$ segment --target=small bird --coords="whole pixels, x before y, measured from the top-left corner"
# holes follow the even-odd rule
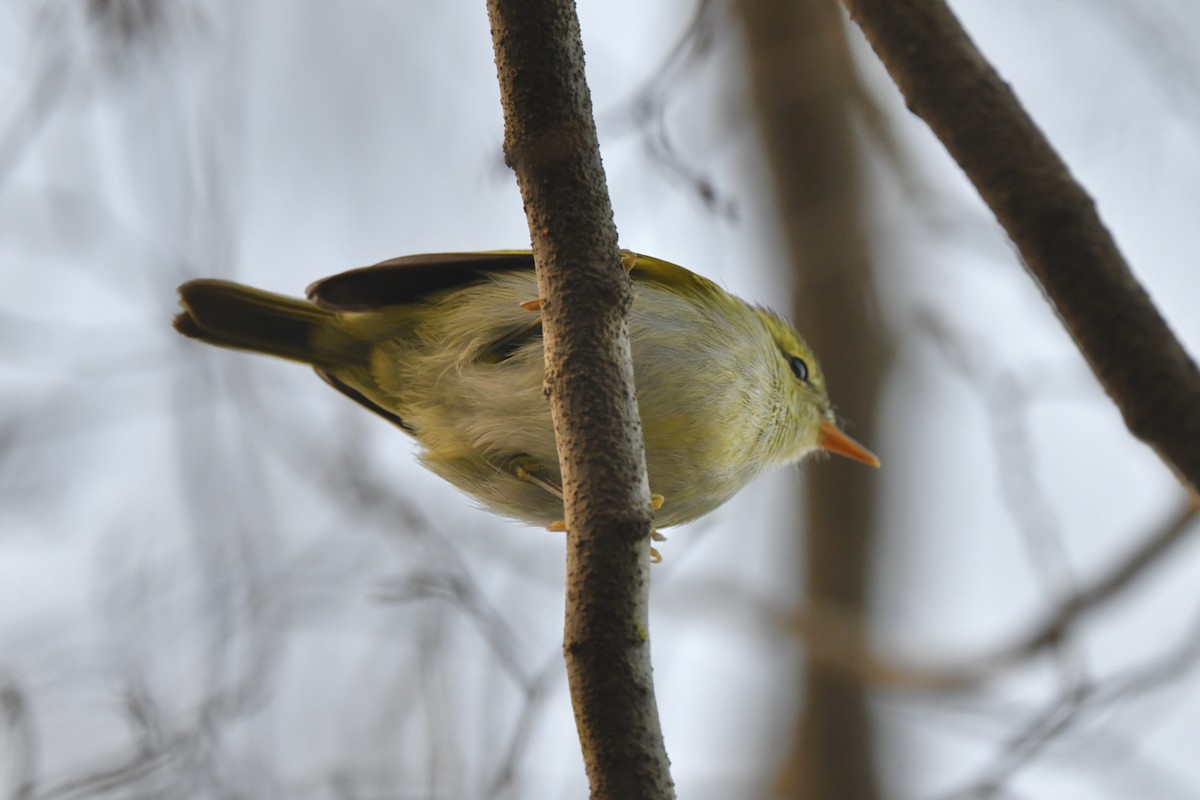
[[[182,308],[173,325],[183,335],[214,345],[271,355],[311,365],[328,384],[416,438],[422,463],[494,512],[538,525],[560,527],[563,516],[561,474],[544,381],[542,330],[533,257],[529,250],[406,256],[336,275],[311,284],[304,301],[221,280],[197,279],[179,286]],[[818,362],[797,332],[776,313],[751,305],[684,267],[628,251],[621,252],[635,289],[629,328],[637,401],[643,429],[648,474],[658,528],[689,522],[719,507],[764,469],[796,462],[812,451],[824,450],[879,467],[877,456],[838,429]]]

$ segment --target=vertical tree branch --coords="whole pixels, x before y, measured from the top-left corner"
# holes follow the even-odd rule
[[[860,90],[847,47],[842,12],[836,0],[742,0],[740,8],[745,26],[753,84],[785,232],[798,280],[795,308],[797,324],[817,354],[843,414],[869,442],[874,437],[876,404],[887,356],[868,309],[873,280],[863,227],[863,196],[850,109]],[[866,800],[879,796],[874,766],[873,726],[861,677],[809,652],[804,674],[803,711],[777,791],[782,797]],[[868,615],[868,583],[878,475],[835,460],[807,473],[805,499],[807,518],[804,564],[807,602],[815,608],[831,607],[865,620]]]
[[[653,688],[647,624],[648,540],[652,520],[641,429],[635,398],[627,316],[632,300],[631,283],[620,265],[616,233],[597,142],[577,17],[572,0],[487,0],[505,119],[505,157],[517,176],[529,223],[541,295],[546,358],[546,382],[563,473],[568,544],[564,650],[575,715],[593,798],[669,798],[674,796]]]
[[[1147,443],[1196,491],[1200,489],[1200,373],[1132,273],[1097,214],[1091,198],[1075,180],[1010,89],[979,52],[943,0],[843,0],[903,94],[911,110],[925,120],[976,187],[1020,251],[1031,274],[1037,280],[1099,380],[1119,408],[1130,431]]]

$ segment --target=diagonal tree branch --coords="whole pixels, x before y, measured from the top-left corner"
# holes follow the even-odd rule
[[[1103,386],[1119,408],[1130,432],[1153,447],[1170,467],[1197,492],[1200,485],[1200,372],[1135,278],[1097,214],[1091,198],[1075,180],[1010,89],[980,53],[943,0],[843,0],[903,94],[911,111],[925,120],[976,187],[1020,251],[1028,269],[1043,290]]]
[[[599,152],[576,12],[572,0],[487,0],[505,121],[505,158],[517,175],[529,223],[542,303],[546,364],[546,381],[563,475],[568,543],[564,650],[574,710],[593,798],[674,798],[653,688],[648,633],[649,536],[652,519],[640,422],[635,399],[627,316],[632,300],[631,283],[620,265],[616,232]]]

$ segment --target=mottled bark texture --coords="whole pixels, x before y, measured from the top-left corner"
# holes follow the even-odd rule
[[[1131,272],[1097,214],[1091,198],[1074,179],[1010,89],[988,63],[942,0],[844,0],[845,5],[900,89],[911,111],[923,118],[977,188],[1020,251],[1029,272],[1036,279],[1100,381],[1119,408],[1130,431],[1151,446],[1194,491],[1200,490],[1200,373]]]
[[[504,156],[516,173],[528,219],[541,294],[547,369],[547,386],[563,472],[568,545],[564,649],[571,695],[593,798],[674,798],[653,688],[647,622],[649,536],[652,519],[640,423],[635,399],[627,319],[633,288],[619,261],[616,231],[600,158],[575,6],[570,0],[488,0],[505,123]]]
[[[840,412],[857,437],[869,443],[875,439],[876,411],[887,356],[871,309],[874,284],[864,230],[859,148],[852,124],[852,112],[861,94],[848,50],[845,26],[838,0],[742,0],[740,7],[746,34],[752,81],[786,237],[797,278],[795,321],[818,355]],[[860,678],[826,660],[810,658],[805,665],[802,712],[775,795],[791,798],[867,800],[878,796],[870,709]],[[867,619],[870,554],[880,473],[835,458],[805,472],[806,537],[803,564],[806,603],[815,608],[832,607],[857,619]]]

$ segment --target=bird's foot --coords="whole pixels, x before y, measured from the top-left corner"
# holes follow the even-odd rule
[[[650,546],[650,554],[651,562],[655,564],[661,563],[663,559],[659,551],[654,546]],[[652,529],[650,536],[651,541],[656,542],[664,542],[668,539],[656,529]],[[661,506],[661,502],[659,505],[654,508]]]
[[[563,496],[562,486],[552,478],[548,476],[548,472],[542,463],[527,454],[519,454],[510,458],[506,465],[506,470],[511,474],[521,480],[537,485],[561,500]]]

